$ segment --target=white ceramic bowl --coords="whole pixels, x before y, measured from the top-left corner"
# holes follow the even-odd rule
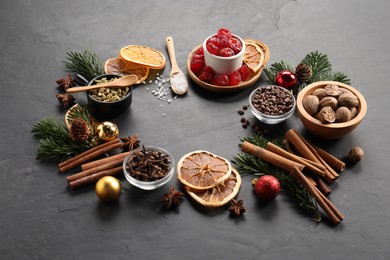
[[[132,151],[125,159],[123,163],[123,169],[124,175],[128,182],[133,185],[141,189],[146,190],[153,190],[158,188],[169,182],[173,176],[175,167],[174,164],[174,160],[171,154],[165,150],[161,148],[152,146],[145,146],[145,149],[151,149],[156,151],[160,151],[163,155],[164,154],[168,155],[168,160],[171,162],[169,171],[166,175],[165,177],[156,181],[141,181],[132,177],[128,172],[126,168],[127,162],[133,158],[133,154],[143,148],[141,147],[140,147]]]
[[[207,50],[206,46],[208,39],[216,35],[217,34],[213,34],[206,38],[203,44],[205,62],[206,66],[209,66],[214,69],[214,71],[218,74],[228,74],[239,69],[242,65],[245,51],[245,42],[239,36],[232,34],[234,35],[231,36],[236,38],[240,41],[242,46],[242,50],[240,52],[233,56],[229,57],[222,57],[212,54]]]
[[[263,88],[269,87],[270,86],[262,86],[257,88],[250,94],[249,99],[249,106],[251,111],[253,115],[261,121],[267,124],[277,124],[282,122],[291,117],[295,110],[296,104],[296,100],[294,96],[295,95],[290,94],[293,100],[293,105],[291,109],[285,113],[280,115],[271,115],[260,112],[259,110],[255,108],[252,102],[253,98],[257,91]],[[289,93],[285,88],[277,86],[271,86],[271,87],[275,87],[280,89]]]

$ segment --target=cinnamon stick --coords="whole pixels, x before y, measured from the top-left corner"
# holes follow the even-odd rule
[[[59,164],[58,165],[59,168],[61,168],[68,164],[73,162],[89,154],[102,148],[118,142],[119,142],[119,138],[112,140],[101,144],[94,147],[80,154],[65,161]]]
[[[314,149],[316,150],[320,157],[324,159],[325,162],[338,172],[340,173],[341,172],[345,169],[346,165],[345,163],[331,154],[327,152],[319,147],[315,146],[316,145],[311,144]]]
[[[338,214],[339,212],[338,211],[332,203],[325,197],[320,195],[321,193],[315,188],[301,171],[296,167],[294,167],[290,173],[291,173],[294,178],[304,186],[311,195],[315,198],[317,202],[324,211],[330,220],[335,224],[337,224],[343,220],[343,218],[339,218]],[[342,217],[341,213],[340,214]]]
[[[89,169],[66,177],[68,183],[87,176],[90,175],[94,174],[101,171],[110,169],[114,168],[114,167],[122,164],[123,163],[123,159],[119,159],[100,165],[94,168]]]
[[[285,137],[294,147],[301,155],[303,157],[310,160],[318,163],[323,164],[323,162],[318,157],[320,156],[316,156],[317,152],[313,148],[311,149],[301,136],[293,129],[290,130],[285,133]],[[326,167],[324,177],[327,182],[333,182],[337,177],[332,174],[326,166],[327,165],[323,165]]]
[[[318,188],[315,187],[315,188],[321,197],[328,206],[340,220],[340,221],[346,218],[343,215],[325,195],[318,191]]]
[[[326,197],[330,195],[332,191],[330,188],[322,179],[315,176],[313,178],[316,184],[316,186],[322,194],[324,194]]]
[[[98,172],[91,175],[86,176],[82,178],[76,180],[69,183],[69,185],[73,190],[87,185],[93,183],[97,181],[101,178],[105,176],[113,176],[118,174],[122,172],[123,170],[122,166],[121,166],[114,168]]]
[[[100,155],[110,151],[114,149],[118,148],[122,145],[119,141],[118,143],[111,144],[103,147],[90,153],[71,162],[62,167],[60,167],[60,171],[63,172],[64,172],[72,168],[82,164],[93,159]]]
[[[276,145],[271,142],[268,142],[265,149],[267,150],[275,153],[286,158],[299,163],[306,166],[306,169],[312,172],[321,176],[324,176],[326,172],[318,168],[303,160],[299,157],[296,155],[292,154]]]
[[[279,155],[262,148],[246,141],[244,142],[243,142],[241,146],[241,150],[246,153],[250,154],[266,161],[272,164],[273,165],[288,171],[290,171],[295,167],[299,169],[299,170],[303,170],[305,166],[301,164],[283,157]]]
[[[81,165],[82,171],[85,171],[99,166],[104,164],[109,163],[113,161],[121,159],[123,161],[125,157],[129,155],[131,153],[129,152],[124,152],[126,153],[122,153],[114,155],[101,159],[86,163]]]

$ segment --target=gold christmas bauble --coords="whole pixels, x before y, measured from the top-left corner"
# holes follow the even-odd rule
[[[114,200],[119,198],[121,191],[121,186],[120,182],[117,178],[110,176],[105,176],[98,180],[96,184],[95,189],[96,194],[100,200],[105,201],[109,201]]]
[[[107,121],[100,123],[97,127],[96,131],[99,138],[100,139],[104,141],[110,141],[116,139],[119,135],[119,130],[116,124],[113,123],[108,121]]]

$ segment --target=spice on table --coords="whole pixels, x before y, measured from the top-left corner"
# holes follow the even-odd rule
[[[231,202],[231,207],[230,205],[229,210],[230,214],[237,217],[243,214],[246,210],[243,203],[243,200],[239,200],[237,201],[234,199],[233,199],[229,202]]]
[[[160,201],[166,203],[165,206],[165,208],[170,209],[172,209],[180,206],[180,204],[183,199],[183,193],[179,191],[175,191],[174,187],[171,187],[170,192],[163,197]]]
[[[356,163],[360,161],[364,158],[364,150],[362,148],[358,147],[354,147],[349,151],[348,155],[348,159],[353,163]]]
[[[68,108],[74,104],[76,99],[73,95],[66,93],[64,94],[57,94],[56,96],[60,103],[62,103],[64,108]]]
[[[171,169],[171,162],[168,155],[156,150],[142,146],[142,148],[138,150],[135,150],[129,159],[126,165],[126,170],[130,176],[140,181],[145,181],[150,182],[159,180],[165,177]]]
[[[122,138],[121,139],[123,143],[122,147],[123,149],[123,151],[131,151],[139,147],[140,143],[140,141],[137,133],[133,135],[135,136],[131,136],[129,135],[128,137]]]
[[[72,78],[70,74],[68,74],[66,78],[63,78],[56,80],[57,85],[58,84],[57,88],[61,90],[66,91],[68,88],[75,87],[76,84],[75,83],[73,78]]]

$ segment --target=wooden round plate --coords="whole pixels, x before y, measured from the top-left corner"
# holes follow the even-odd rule
[[[190,69],[190,64],[194,54],[195,54],[196,50],[202,46],[201,44],[195,47],[191,52],[188,57],[187,62],[187,67],[188,73],[191,79],[198,85],[210,91],[220,93],[231,93],[239,91],[244,89],[250,86],[256,82],[260,76],[263,68],[269,60],[270,54],[269,48],[263,43],[259,41],[250,39],[246,39],[243,41],[251,41],[259,46],[262,52],[262,56],[263,62],[262,68],[256,73],[251,72],[247,80],[242,82],[235,86],[219,86],[207,83],[200,80],[198,78]]]

